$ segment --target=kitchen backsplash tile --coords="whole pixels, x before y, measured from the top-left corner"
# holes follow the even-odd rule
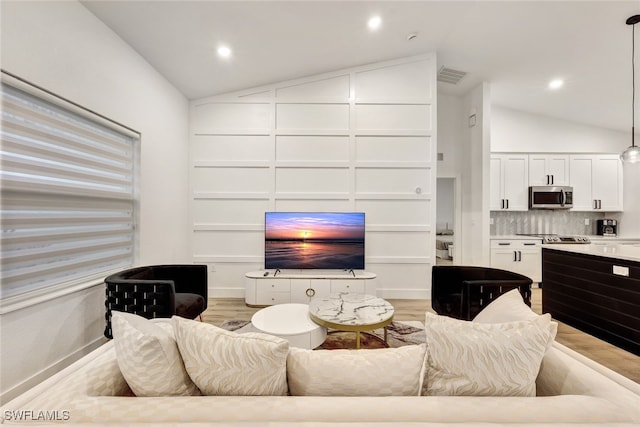
[[[591,235],[595,234],[596,226],[596,220],[604,218],[606,214],[594,212],[574,212],[562,210],[531,210],[526,212],[506,211],[492,211],[490,216],[493,220],[493,224],[490,227],[490,235],[495,236],[521,234],[551,234],[574,235]],[[589,225],[585,225],[585,219],[589,219]]]

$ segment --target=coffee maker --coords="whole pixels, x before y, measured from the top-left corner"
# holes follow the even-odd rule
[[[618,233],[617,226],[617,220],[611,219],[598,219],[597,222],[597,235],[604,236],[612,237],[616,237]]]

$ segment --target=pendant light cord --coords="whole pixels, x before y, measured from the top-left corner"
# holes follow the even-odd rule
[[[635,146],[635,23],[632,26],[632,146]]]

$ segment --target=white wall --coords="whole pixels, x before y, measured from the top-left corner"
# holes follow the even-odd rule
[[[463,154],[463,147],[467,125],[466,115],[463,111],[463,102],[461,97],[442,93],[438,93],[438,127],[439,131],[438,138],[438,153],[442,153],[444,159],[437,162],[437,173],[438,177],[455,177],[463,172],[462,164]]]
[[[430,273],[435,253],[435,181],[436,127],[435,54],[358,67],[199,100],[192,101],[191,138],[193,201],[193,256],[195,261],[210,264],[210,291],[217,296],[243,296],[245,272],[264,268],[264,211],[364,211],[367,218],[366,251],[366,269],[377,274],[378,296],[400,298],[427,298],[430,291]]]
[[[609,152],[613,153],[622,152],[630,143],[630,134],[581,124],[493,105],[491,121],[491,152],[553,152],[598,153]]]
[[[188,249],[188,101],[129,46],[78,2],[1,2],[1,66],[5,70],[141,132],[140,220],[139,257],[140,264],[183,262],[190,260]],[[32,306],[1,315],[1,398],[4,402],[102,342],[104,325],[104,289],[102,283],[91,287]]]
[[[463,150],[462,169],[464,174],[462,178],[462,221],[461,228],[462,252],[458,264],[488,266],[490,261],[489,242],[489,165],[490,152],[491,122],[490,87],[488,83],[484,83],[474,89],[463,98],[463,110],[467,125]],[[468,118],[475,114],[475,125],[469,126]]]

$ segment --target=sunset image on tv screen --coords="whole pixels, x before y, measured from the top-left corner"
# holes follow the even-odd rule
[[[364,269],[364,249],[365,227],[364,213],[355,212],[335,213],[275,212],[266,212],[265,217],[265,268],[294,269],[308,268],[315,269]]]

